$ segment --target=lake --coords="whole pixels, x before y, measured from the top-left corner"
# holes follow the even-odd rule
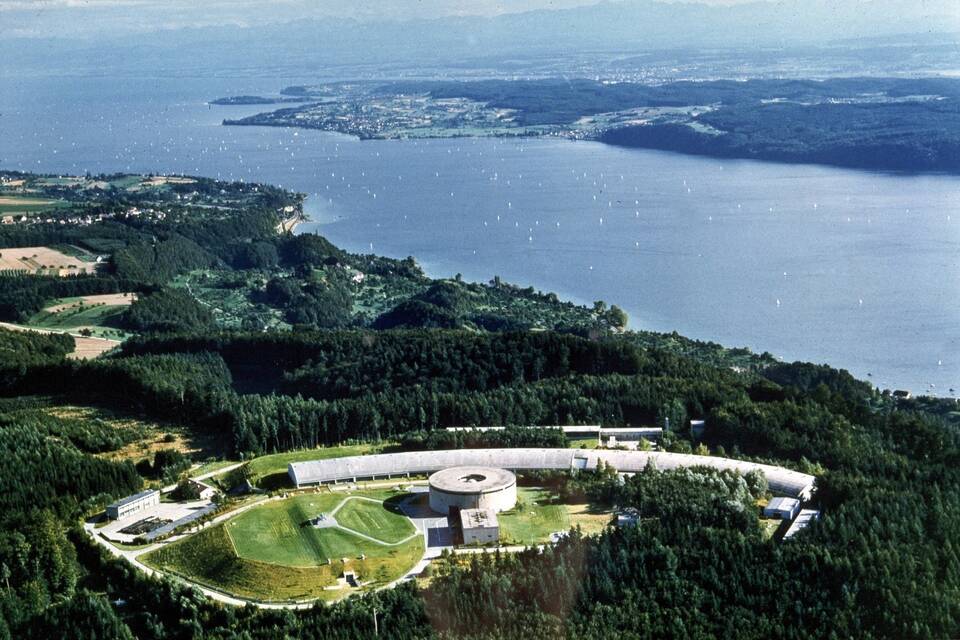
[[[311,79],[180,78],[176,79],[47,78],[7,80],[0,98],[0,167],[41,172],[172,172],[277,183],[309,194],[306,207],[313,220],[299,231],[318,231],[348,250],[416,257],[430,274],[487,281],[494,276],[587,303],[601,299],[625,308],[633,328],[680,332],[688,336],[846,368],[879,386],[948,395],[960,385],[960,185],[958,177],[893,175],[811,166],[710,159],[560,140],[463,139],[419,141],[361,141],[345,136],[309,130],[220,126],[220,120],[256,113],[264,107],[208,107],[204,102],[224,95],[262,93]]]

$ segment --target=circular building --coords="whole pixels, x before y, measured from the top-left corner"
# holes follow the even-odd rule
[[[511,509],[517,502],[516,475],[510,471],[493,467],[471,466],[450,467],[434,473],[429,477],[429,502],[431,509],[438,513],[447,514],[451,506],[461,509],[488,509],[498,512]]]

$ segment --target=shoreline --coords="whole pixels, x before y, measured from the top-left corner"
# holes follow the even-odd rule
[[[733,346],[722,338],[698,335],[694,332],[678,329],[660,329],[643,325],[641,321],[643,314],[635,311],[630,311],[630,321],[626,330],[632,332],[657,334],[665,336],[675,332],[687,339],[700,342],[717,344],[725,349],[747,349],[756,357],[767,351],[779,362],[788,363],[796,361],[822,364],[848,372],[856,379],[869,384],[880,391],[908,390],[915,397],[928,397],[938,399],[950,399],[960,401],[960,394],[946,392],[946,388],[931,388],[922,383],[912,384],[896,384],[890,381],[886,384],[877,383],[877,374],[869,372],[866,368],[848,364],[838,363],[836,359],[829,357],[805,356],[780,349],[757,349],[748,345]],[[443,270],[434,263],[421,261],[417,256],[417,263],[423,270],[424,274],[433,279],[446,279],[454,277],[455,268],[448,272]],[[316,226],[305,233],[318,233],[333,242],[330,236],[326,235],[320,227],[331,224],[304,217],[295,224],[307,223]],[[587,301],[573,294],[550,289],[562,300],[576,305],[589,306]],[[519,281],[509,279],[509,283],[519,286],[541,287],[528,280]],[[472,278],[465,275],[465,279],[482,285],[487,280],[482,277]],[[364,253],[362,248],[345,250],[357,253]],[[398,253],[393,259],[401,259]],[[392,256],[377,252],[377,255]],[[343,246],[338,241],[336,246]]]
[[[592,142],[619,149],[658,152],[723,161],[751,162],[792,166],[808,166],[903,177],[915,177],[936,176],[955,177],[960,176],[960,168],[907,168],[900,166],[868,165],[801,158],[740,152],[712,152],[704,150],[693,150],[666,146],[634,144],[610,141],[606,136],[618,128],[588,135],[579,135],[572,131],[566,133],[546,132],[537,134],[528,132],[451,135],[408,135],[402,134],[378,136],[361,135],[351,131],[278,121],[266,121],[246,122],[223,119],[220,126],[255,127],[269,127],[283,129],[296,129],[348,136],[362,142],[477,139],[518,140],[563,140],[571,142]]]
[[[277,234],[289,233],[294,234],[297,227],[302,223],[308,221],[307,217],[302,213],[298,213],[293,216],[282,220],[277,226]]]

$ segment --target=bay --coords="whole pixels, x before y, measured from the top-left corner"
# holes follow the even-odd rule
[[[955,176],[882,174],[814,166],[711,159],[553,139],[480,139],[368,141],[317,131],[220,125],[220,120],[255,113],[263,107],[209,107],[205,101],[224,95],[267,93],[311,78],[255,79],[219,78],[26,78],[7,81],[0,97],[0,168],[56,173],[143,172],[183,173],[276,183],[309,194],[306,207],[314,222],[300,226],[299,232],[318,231],[348,250],[402,257],[414,255],[431,275],[487,280],[494,276],[586,303],[601,299],[625,308],[634,328],[679,332],[688,336],[846,368],[879,386],[948,395],[960,382],[960,183]]]

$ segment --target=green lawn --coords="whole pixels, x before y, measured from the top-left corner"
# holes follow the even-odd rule
[[[585,504],[563,504],[554,502],[555,496],[547,490],[531,488],[519,488],[518,493],[518,504],[514,509],[498,514],[501,544],[539,544],[549,542],[553,533],[564,532],[579,526],[585,535],[601,532],[611,520],[610,510],[596,510]]]
[[[325,564],[328,559],[366,555],[370,557],[383,556],[388,548],[335,528],[315,528],[308,521],[322,513],[330,513],[343,502],[342,508],[336,514],[337,521],[346,527],[388,543],[401,542],[416,531],[407,517],[390,511],[383,503],[357,499],[347,499],[351,494],[337,492],[301,495],[286,500],[269,502],[249,510],[228,521],[225,526],[238,555],[243,558],[294,567],[310,567]],[[386,492],[365,492],[360,495],[378,500],[392,496]]]
[[[407,517],[392,511],[383,503],[360,499],[349,499],[336,513],[337,522],[345,527],[358,531],[388,543],[396,543],[407,538],[415,533],[415,528]]]
[[[759,524],[763,538],[768,540],[773,538],[777,531],[783,525],[783,521],[779,519],[775,519],[759,518]]]
[[[500,539],[502,544],[535,544],[549,541],[551,532],[565,531],[570,528],[570,520],[564,504],[551,504],[553,497],[549,491],[539,489],[521,488],[518,491],[518,502],[515,508],[498,515],[500,527]]]
[[[595,449],[599,447],[599,442],[597,437],[583,437],[581,438],[570,438],[568,448]]]
[[[325,545],[320,534],[325,532],[311,526],[306,522],[317,514],[330,511],[343,500],[344,495],[324,494],[299,496],[286,500],[270,502],[251,509],[227,521],[226,527],[238,555],[244,558],[289,566],[309,567],[324,564],[329,557],[342,557],[338,555],[331,556],[329,552],[338,549],[338,540],[332,539]]]
[[[338,586],[338,579],[345,570],[355,571],[365,590],[382,586],[404,575],[424,554],[423,536],[415,536],[407,542],[394,546],[381,545],[336,528],[317,529],[306,522],[321,512],[330,512],[351,494],[337,492],[300,495],[289,499],[259,505],[223,523],[148,554],[142,559],[151,566],[173,572],[206,585],[243,597],[266,600],[336,599],[356,591]],[[374,516],[361,509],[362,517],[375,524],[390,521],[390,531],[398,532],[402,529],[393,519],[403,517],[388,511],[382,504],[367,502],[387,515]],[[379,500],[399,495],[381,491],[361,494]],[[377,531],[357,529],[369,535],[376,535]],[[349,500],[344,507],[362,501]],[[404,519],[411,533],[413,525]]]

